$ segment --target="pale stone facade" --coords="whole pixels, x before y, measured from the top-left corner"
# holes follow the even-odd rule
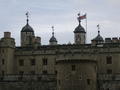
[[[14,38],[11,37],[11,33],[10,32],[6,32],[4,33],[4,37],[0,39],[0,90],[119,90],[120,88],[120,75],[119,77],[120,69],[120,40],[116,38],[111,39],[106,38],[105,40],[100,36],[100,32],[98,32],[98,36],[97,37],[93,39],[91,44],[86,44],[86,33],[84,29],[81,25],[80,23],[74,32],[75,40],[74,44],[70,44],[62,45],[57,44],[57,40],[54,35],[53,31],[52,36],[49,41],[51,45],[41,45],[41,38],[35,36],[33,28],[28,24],[28,18],[27,20],[27,24],[22,28],[21,33],[21,45],[20,47],[16,47]]]

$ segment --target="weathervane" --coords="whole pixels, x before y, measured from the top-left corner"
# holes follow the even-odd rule
[[[79,22],[79,25],[81,21],[80,17],[80,13],[78,13],[78,18],[77,18]]]
[[[97,26],[98,30],[98,34],[100,34],[100,25],[98,24]]]
[[[27,20],[27,24],[28,24],[29,18],[29,12],[26,13]]]
[[[78,13],[79,18],[80,17],[80,13]]]
[[[52,26],[52,36],[54,36],[54,26]]]

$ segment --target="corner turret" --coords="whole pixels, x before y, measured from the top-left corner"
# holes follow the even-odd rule
[[[22,28],[21,33],[21,46],[23,47],[33,45],[35,38],[34,32],[33,28],[29,25],[28,12],[26,14],[27,18],[26,22],[27,20],[27,24]]]
[[[79,25],[75,28],[74,33],[74,38],[75,44],[85,44],[86,40],[86,34],[85,30],[81,25],[81,20],[80,16],[81,18],[80,14],[78,14],[79,18],[78,16]]]
[[[99,31],[100,28],[98,23],[97,28],[98,26],[98,34],[95,38],[91,40],[92,42],[92,44],[96,45],[97,44],[104,43],[104,39],[103,38],[100,34],[100,29]]]
[[[14,74],[15,69],[14,71],[15,67],[15,66],[13,62],[15,62],[14,59],[15,61],[14,57],[15,47],[15,42],[14,38],[11,37],[11,33],[9,32],[4,32],[4,36],[5,37],[1,38],[0,43],[0,51],[2,51],[2,54],[0,54],[0,61],[2,61],[3,62],[0,67],[1,68],[0,71],[0,75],[4,76],[6,74]]]
[[[4,36],[5,37],[1,38],[0,45],[2,47],[6,47],[15,48],[15,42],[14,38],[11,37],[11,33],[9,32],[4,32]]]
[[[52,26],[52,31],[53,29],[52,36],[49,41],[50,45],[57,45],[57,40],[54,35],[54,26]]]

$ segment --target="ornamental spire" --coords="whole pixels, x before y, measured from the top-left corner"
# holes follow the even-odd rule
[[[78,13],[78,19],[77,17],[79,24],[79,26],[81,21],[80,17],[80,13]]]
[[[52,36],[54,36],[54,26],[52,26]]]
[[[97,25],[98,31],[98,35],[100,35],[100,25],[99,24]]]
[[[29,19],[29,12],[26,13],[27,21],[26,19],[28,25]]]

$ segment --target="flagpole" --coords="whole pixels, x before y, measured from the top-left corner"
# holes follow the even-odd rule
[[[87,42],[87,12],[86,14],[86,44]]]

